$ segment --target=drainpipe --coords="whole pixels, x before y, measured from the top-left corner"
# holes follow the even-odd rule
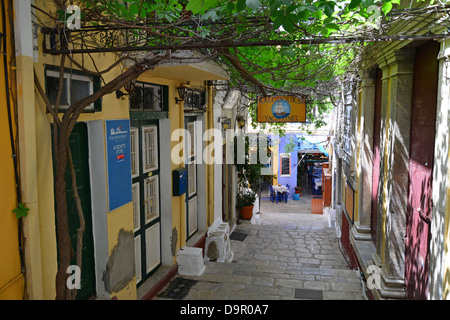
[[[186,207],[187,203],[186,202],[186,196],[188,191],[187,190],[185,194],[180,196],[180,249],[186,245],[187,233]],[[179,127],[180,129],[184,129],[184,121],[185,123],[184,114],[184,101],[182,101],[178,104],[179,106]],[[183,158],[186,159],[185,148],[183,148]],[[184,163],[184,168],[187,164],[184,161],[181,163]],[[185,145],[185,141],[183,138],[183,142]],[[185,223],[183,225],[183,219]]]
[[[214,199],[212,198],[214,195],[214,191],[211,192],[211,181],[214,177],[214,165],[207,165],[207,191],[208,195],[207,208],[207,228],[213,223],[214,219]],[[208,111],[208,123],[207,125],[208,129],[214,129],[214,118],[213,99],[212,94],[213,96],[213,90],[211,85],[207,85],[208,95],[208,105],[207,103]],[[212,218],[211,220],[211,205],[212,207]]]
[[[10,87],[9,78],[8,58],[10,54],[8,51],[8,43],[10,40],[7,28],[7,13],[6,11],[5,0],[1,0],[2,20],[2,47],[3,61],[5,85],[6,103],[11,149],[11,158],[13,162],[16,192],[16,206],[22,202],[22,198],[20,186],[20,179],[18,169],[18,161],[16,144],[14,132],[13,118],[11,107]],[[21,269],[20,270],[20,274],[6,285],[0,288],[0,293],[19,280],[24,276],[26,270],[24,261],[22,235],[23,217],[20,217],[18,223],[18,243]],[[15,66],[10,69],[15,70]],[[11,9],[9,5],[7,10]]]
[[[19,146],[22,194],[22,201],[30,210],[28,216],[24,221],[25,251],[27,293],[29,299],[44,299],[43,290],[44,286],[43,282],[42,253],[40,231],[40,221],[38,203],[37,165],[36,142],[35,95],[33,69],[33,48],[31,6],[30,0],[15,0],[14,5],[14,20],[16,59],[16,74],[18,117],[18,134],[20,138]]]

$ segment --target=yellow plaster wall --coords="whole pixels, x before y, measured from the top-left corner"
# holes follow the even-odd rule
[[[56,243],[54,213],[53,180],[51,148],[51,139],[49,125],[52,121],[51,117],[46,113],[44,105],[37,92],[35,96],[36,104],[36,140],[38,176],[37,189],[41,191],[39,195],[39,210],[42,214],[39,222],[41,226],[42,250],[40,257],[45,274],[45,283],[49,287],[45,289],[45,298],[53,298],[55,293],[54,280],[56,273]],[[102,97],[102,111],[100,112],[82,114],[77,121],[86,121],[129,118],[128,99],[117,99],[114,93]],[[133,212],[131,203],[108,213],[108,241],[110,253],[117,244],[120,229],[133,230]],[[178,128],[184,128],[184,118],[183,103],[175,104],[176,88],[180,83],[173,80],[152,77],[144,74],[137,80],[169,86],[169,113],[171,133]],[[177,249],[186,244],[186,214],[185,195],[178,197],[172,196],[172,227],[176,227],[178,234]],[[40,51],[38,62],[34,66],[42,87],[45,88],[45,64],[59,66],[60,56],[45,55]],[[119,299],[136,299],[136,285],[134,279],[120,292],[115,292],[110,296],[115,296]],[[91,56],[96,63],[99,70],[109,67],[116,57],[112,54],[95,54]],[[103,76],[106,82],[114,78],[122,71],[120,67],[116,67],[110,72]],[[213,202],[207,201],[208,225],[213,218]],[[209,195],[213,195],[214,187],[212,183],[207,188],[207,200],[209,199]],[[204,86],[202,81],[191,82],[191,86]],[[171,137],[160,137],[161,143],[168,143]],[[185,165],[176,165],[172,162],[171,169],[174,170]],[[65,68],[75,67],[67,60],[65,64]],[[206,122],[208,126],[213,127],[213,119]],[[86,67],[91,67],[89,59],[85,59]],[[48,4],[49,10],[52,5],[51,1],[41,1]],[[172,148],[179,142],[170,142]],[[41,43],[43,35],[37,42]],[[169,161],[169,159],[161,159],[161,161]],[[207,110],[213,110],[210,105]],[[204,117],[209,118],[208,112]],[[214,178],[208,173],[209,178]]]
[[[52,146],[50,137],[51,133],[49,123],[45,115],[41,110],[38,103],[35,110],[36,132],[35,140],[36,144],[37,178],[38,206],[39,210],[40,240],[41,244],[42,274],[43,299],[54,299],[56,293],[55,284],[55,280],[57,269],[57,256],[56,233],[54,198],[53,170],[52,161]]]
[[[118,243],[118,236],[121,229],[123,229],[126,231],[133,232],[134,227],[133,222],[133,215],[130,216],[130,212],[133,212],[132,204],[131,202],[108,213],[108,217],[107,221],[108,227],[108,240],[109,254],[110,256],[113,250],[117,245]],[[135,277],[128,284],[125,288],[118,292],[112,292],[111,297],[116,296],[118,300],[137,300],[136,281]]]
[[[186,199],[186,195],[184,194],[180,196],[172,196],[172,218],[173,228],[176,228],[178,236],[177,250],[182,247],[186,244],[186,207],[185,203]],[[184,128],[184,104],[180,103],[178,104],[174,103],[175,99],[175,96],[170,96],[169,101],[169,116],[171,128],[171,135],[177,129]],[[184,167],[184,163],[178,165],[171,161],[171,169],[173,170]],[[178,141],[171,141],[171,151],[177,144],[181,143]],[[172,86],[169,90],[169,92],[176,92],[175,86]],[[183,149],[182,154],[183,158],[185,154]],[[172,185],[171,188],[172,191]]]
[[[279,147],[279,143],[274,141],[276,139],[273,139],[274,145],[273,143],[272,150],[272,160],[273,160],[272,164],[274,177],[273,180],[273,185],[277,185],[278,183],[278,175],[279,157],[278,159],[279,150],[278,152]],[[278,137],[277,140],[278,141],[279,141]]]
[[[42,259],[42,273],[43,299],[54,299],[55,293],[54,283],[57,270],[57,256],[53,186],[53,174],[51,145],[52,141],[50,125],[53,121],[52,117],[46,113],[45,106],[39,94],[35,92],[35,98],[36,136],[35,134],[37,169],[37,186],[39,210],[40,214],[39,221],[32,222],[40,227],[41,252],[39,257],[32,257],[37,261]],[[79,117],[78,122],[84,122],[96,120],[121,119],[129,119],[128,99],[117,99],[115,93],[102,97],[102,112],[84,113]],[[120,229],[133,230],[133,212],[131,203],[108,213],[108,238],[110,251],[116,245]],[[38,62],[33,65],[41,85],[45,89],[45,65],[60,66],[60,56],[45,55],[40,52]],[[94,54],[93,57],[99,70],[105,69],[115,61],[115,56],[111,54]],[[134,280],[129,283],[127,287],[119,292],[112,293],[119,299],[136,299],[136,284]],[[118,67],[103,76],[107,83],[123,71]],[[67,60],[64,67],[77,69]],[[92,69],[92,64],[87,63],[87,67]]]
[[[8,78],[9,86],[12,90],[13,96],[16,95],[15,84],[12,70],[5,70],[2,57],[0,60],[0,149],[3,155],[0,158],[0,175],[2,179],[0,186],[0,203],[2,206],[0,213],[0,255],[1,259],[0,266],[0,300],[13,299],[15,300],[23,298],[24,286],[24,278],[21,269],[19,252],[18,227],[19,229],[18,220],[12,212],[13,209],[17,207],[17,200],[16,187],[12,154],[7,107],[7,90],[6,77]],[[8,66],[11,65],[12,56],[14,51],[11,44],[11,34],[8,17],[6,23],[7,29],[1,31],[6,34],[7,45],[6,49],[7,55]],[[14,108],[15,102],[10,98],[10,109],[12,120],[13,131],[15,140],[16,124],[14,114]],[[3,18],[0,13],[0,27],[3,23]],[[9,2],[5,2],[7,12],[9,8]],[[9,73],[6,76],[5,71]]]

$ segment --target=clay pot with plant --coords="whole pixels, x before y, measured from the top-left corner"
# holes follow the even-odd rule
[[[249,190],[245,191],[239,191],[237,195],[237,205],[240,209],[240,217],[243,219],[248,220],[252,218],[253,212],[254,204],[256,200],[256,195],[253,191]]]
[[[272,180],[272,176],[266,176],[268,175],[261,176],[261,170],[264,166],[259,162],[259,151],[258,154],[258,159],[257,163],[251,163],[248,150],[249,150],[249,137],[245,136],[245,160],[243,164],[237,164],[236,167],[238,175],[237,187],[236,206],[240,211],[240,218],[247,220],[252,218],[254,205],[257,197],[260,191],[261,181],[265,179]],[[270,148],[267,148],[267,154],[270,158]],[[270,147],[270,139],[268,137],[267,146]],[[235,140],[235,158],[236,156],[236,148],[237,144]]]

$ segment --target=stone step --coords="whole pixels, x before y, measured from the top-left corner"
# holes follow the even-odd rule
[[[192,290],[187,299],[295,299],[295,289],[304,289],[321,291],[324,299],[344,299],[359,300],[363,299],[361,283],[359,279],[359,274],[357,270],[326,269],[318,269],[314,270],[310,269],[303,273],[285,273],[281,268],[243,266],[231,263],[231,264],[208,262],[204,274],[192,278],[199,281]]]
[[[235,231],[248,234],[243,241],[229,240],[233,254],[232,262],[224,263],[212,261],[205,261],[205,270],[203,274],[192,278],[199,281],[191,290],[187,299],[298,299],[296,296],[308,298],[308,294],[326,299],[347,299],[358,300],[363,299],[360,275],[359,270],[350,270],[346,261],[340,250],[335,229],[328,227],[328,222],[315,215],[296,215],[275,214],[271,216],[263,215],[262,224],[253,224],[246,222],[237,225]],[[266,224],[269,218],[272,224]]]

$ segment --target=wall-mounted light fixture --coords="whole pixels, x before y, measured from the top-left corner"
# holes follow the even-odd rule
[[[125,93],[120,90],[116,90],[116,98],[119,99],[120,99],[124,96],[130,95],[126,93]]]
[[[124,88],[127,93],[125,93],[120,90],[116,90],[116,97],[117,99],[121,99],[124,96],[130,95],[133,91],[134,93],[136,83],[136,79],[132,79],[132,80],[125,84],[124,87]]]
[[[236,120],[239,127],[241,130],[245,125],[245,119],[242,117],[237,117]]]
[[[229,118],[223,115],[220,115],[218,118],[218,122],[220,122],[225,130],[229,128],[230,124],[231,123]]]
[[[176,88],[178,93],[178,96],[180,97],[175,97],[175,101],[178,105],[178,103],[184,101],[186,97],[189,86],[190,88],[189,83],[187,84],[183,84],[179,87]]]

